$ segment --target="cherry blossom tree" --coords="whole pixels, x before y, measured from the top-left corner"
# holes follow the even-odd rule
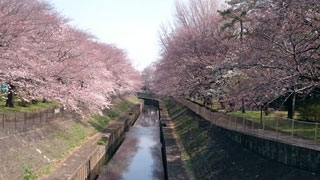
[[[140,74],[133,68],[124,51],[112,45],[102,43],[93,36],[88,33],[75,28],[67,24],[67,20],[63,18],[48,4],[41,1],[33,0],[4,0],[0,2],[0,38],[0,49],[1,53],[0,58],[1,63],[0,72],[0,81],[9,84],[9,90],[7,102],[8,106],[13,106],[13,95],[15,94],[25,101],[42,98],[59,102],[66,108],[83,114],[84,112],[99,113],[105,108],[109,106],[111,97],[116,94],[122,94],[127,92],[134,91],[140,86]]]
[[[296,97],[298,95],[304,96],[309,94],[319,87],[319,29],[319,6],[317,2],[306,0],[302,3],[301,1],[290,1],[283,0],[279,1],[268,1],[269,6],[265,5],[261,6],[262,2],[256,5],[255,10],[248,13],[247,15],[251,22],[251,28],[245,44],[248,49],[239,53],[238,56],[243,58],[239,58],[228,66],[238,68],[245,72],[250,73],[255,75],[246,84],[246,89],[240,93],[248,99],[248,101],[264,106],[280,97],[285,97],[288,107],[288,117],[292,118],[294,113]]]
[[[175,22],[169,30],[163,31],[160,39],[163,45],[162,58],[157,64],[154,81],[154,89],[160,93],[168,95],[209,99],[213,98],[233,104],[238,108],[246,106],[252,108],[265,108],[272,102],[282,99],[288,108],[288,117],[292,118],[294,113],[296,97],[301,97],[309,95],[319,88],[319,53],[320,45],[319,39],[320,35],[319,30],[319,3],[315,0],[282,0],[278,1],[274,0],[269,1],[265,0],[249,1],[250,0],[229,1],[229,6],[224,10],[218,11],[221,16],[217,16],[217,4],[214,0],[190,1],[189,5],[177,4]]]
[[[190,5],[177,3],[176,8],[176,19],[173,28],[166,30],[165,27],[160,39],[163,45],[162,55],[163,59],[158,63],[158,67],[155,73],[157,74],[155,86],[166,87],[163,83],[170,83],[170,89],[161,88],[161,93],[169,92],[173,95],[182,96],[198,95],[205,96],[210,88],[210,67],[218,58],[223,53],[217,50],[224,45],[220,43],[222,38],[219,34],[219,24],[218,26],[219,17],[217,11],[218,5],[217,1],[203,1],[190,1]],[[161,79],[165,82],[160,83]]]

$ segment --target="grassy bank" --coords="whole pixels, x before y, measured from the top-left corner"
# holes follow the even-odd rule
[[[320,178],[319,174],[312,173],[305,171],[289,167],[263,158],[250,151],[247,150],[240,145],[230,140],[219,133],[219,128],[212,126],[209,122],[202,119],[190,111],[188,110],[183,113],[173,120],[176,128],[176,133],[184,147],[184,154],[185,160],[196,179],[203,180],[210,179],[227,180],[231,179],[244,180],[254,180],[259,179],[263,180],[278,179],[284,180],[287,179],[295,180],[306,179],[310,179],[315,180]],[[183,110],[183,106],[171,100],[167,99],[163,101],[166,105],[170,116],[174,116]]]
[[[203,178],[202,174],[202,170],[208,163],[205,158],[198,159],[201,156],[205,156],[205,149],[208,149],[209,138],[204,131],[202,131],[199,127],[198,121],[196,120],[197,116],[191,116],[190,112],[186,111],[176,118],[175,117],[174,122],[176,129],[176,134],[179,138],[179,139],[183,146],[183,158],[188,168],[193,175],[197,179],[201,179]],[[182,111],[184,107],[169,99],[165,99],[163,100],[168,110],[169,116],[173,117],[176,113],[177,114]]]
[[[44,155],[48,158],[50,162],[46,162],[42,159],[40,163],[36,161],[33,161],[31,156],[27,157],[22,157],[24,153],[21,154],[19,160],[22,160],[21,165],[21,170],[24,174],[22,180],[33,180],[43,176],[50,173],[54,168],[57,164],[64,160],[67,156],[80,146],[89,138],[95,134],[100,131],[112,121],[118,117],[123,113],[131,108],[135,104],[140,101],[134,96],[127,96],[115,99],[111,108],[103,111],[103,116],[98,116],[96,115],[91,117],[86,120],[77,120],[67,124],[61,129],[56,130],[43,140],[33,142],[29,143],[28,147],[30,151],[35,149],[39,152]]]
[[[15,102],[15,107],[13,108],[5,107],[6,102],[3,96],[0,96],[0,114],[6,113],[4,114],[19,112],[30,112],[35,111],[42,110],[50,108],[58,107],[59,105],[59,103],[55,102],[47,102],[45,103],[41,101],[42,100],[32,102],[24,103],[19,103]]]
[[[124,112],[130,109],[133,105],[138,103],[140,101],[134,96],[128,96],[124,97],[121,97],[116,99],[112,102],[113,104],[111,108],[109,109],[104,109],[102,117],[101,115],[97,115],[91,116],[89,119],[89,123],[97,130],[95,131],[100,131],[111,121],[115,119],[121,115]]]

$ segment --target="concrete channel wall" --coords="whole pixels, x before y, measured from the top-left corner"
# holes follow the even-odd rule
[[[168,113],[168,111],[166,107],[163,103],[160,103],[160,117],[161,119],[160,124],[161,122],[160,134],[162,146],[162,152],[164,168],[165,176],[165,180],[188,180],[192,179],[192,178],[183,160],[182,153],[182,146],[179,141],[177,136],[175,134],[175,127],[174,123],[170,117]]]
[[[228,129],[221,127],[217,126],[220,133],[228,137],[232,140],[257,153],[267,158],[287,165],[314,172],[320,172],[320,152],[316,150],[303,147],[296,146],[277,141],[259,137]],[[191,110],[198,115],[207,120],[211,122],[213,117],[214,119],[216,113],[207,108],[191,102],[187,100],[179,100],[179,102]]]
[[[124,139],[124,135],[127,130],[133,125],[139,116],[143,107],[143,103],[136,105],[124,114],[117,119],[110,123],[103,131],[101,135],[101,140],[99,141],[103,145],[95,145],[97,146],[94,150],[90,155],[68,179],[69,180],[92,180],[96,179],[99,173],[100,168],[106,161],[110,160],[113,155]]]

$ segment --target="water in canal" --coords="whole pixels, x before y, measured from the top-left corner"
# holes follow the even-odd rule
[[[160,137],[159,120],[158,115],[159,111],[155,108],[151,106],[145,106],[144,110],[139,117],[136,122],[134,126],[130,128],[129,132],[126,132],[125,139],[121,145],[118,150],[106,166],[102,167],[98,180],[160,180],[164,179],[164,178],[161,149]]]

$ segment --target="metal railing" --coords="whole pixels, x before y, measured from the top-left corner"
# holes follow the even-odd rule
[[[180,100],[180,102],[189,108],[197,114],[210,121],[214,124],[221,127],[231,130],[240,132],[267,139],[270,139],[294,145],[301,146],[308,148],[320,150],[320,141],[319,122],[308,122],[285,118],[275,117],[265,117],[260,120],[255,119],[251,119],[245,116],[245,114],[241,117],[219,112],[214,112],[207,108],[199,105],[187,100]]]
[[[58,107],[54,108],[52,108],[43,110],[28,112],[22,112],[4,113],[0,114],[0,132],[3,132],[11,134],[14,133],[26,131],[40,127],[45,123],[49,122],[57,117],[62,116],[64,112],[62,108]]]
[[[106,151],[105,147],[101,146],[98,146],[84,163],[79,166],[79,168],[67,179],[70,180],[95,180],[99,173],[99,168],[104,164],[105,160]]]

